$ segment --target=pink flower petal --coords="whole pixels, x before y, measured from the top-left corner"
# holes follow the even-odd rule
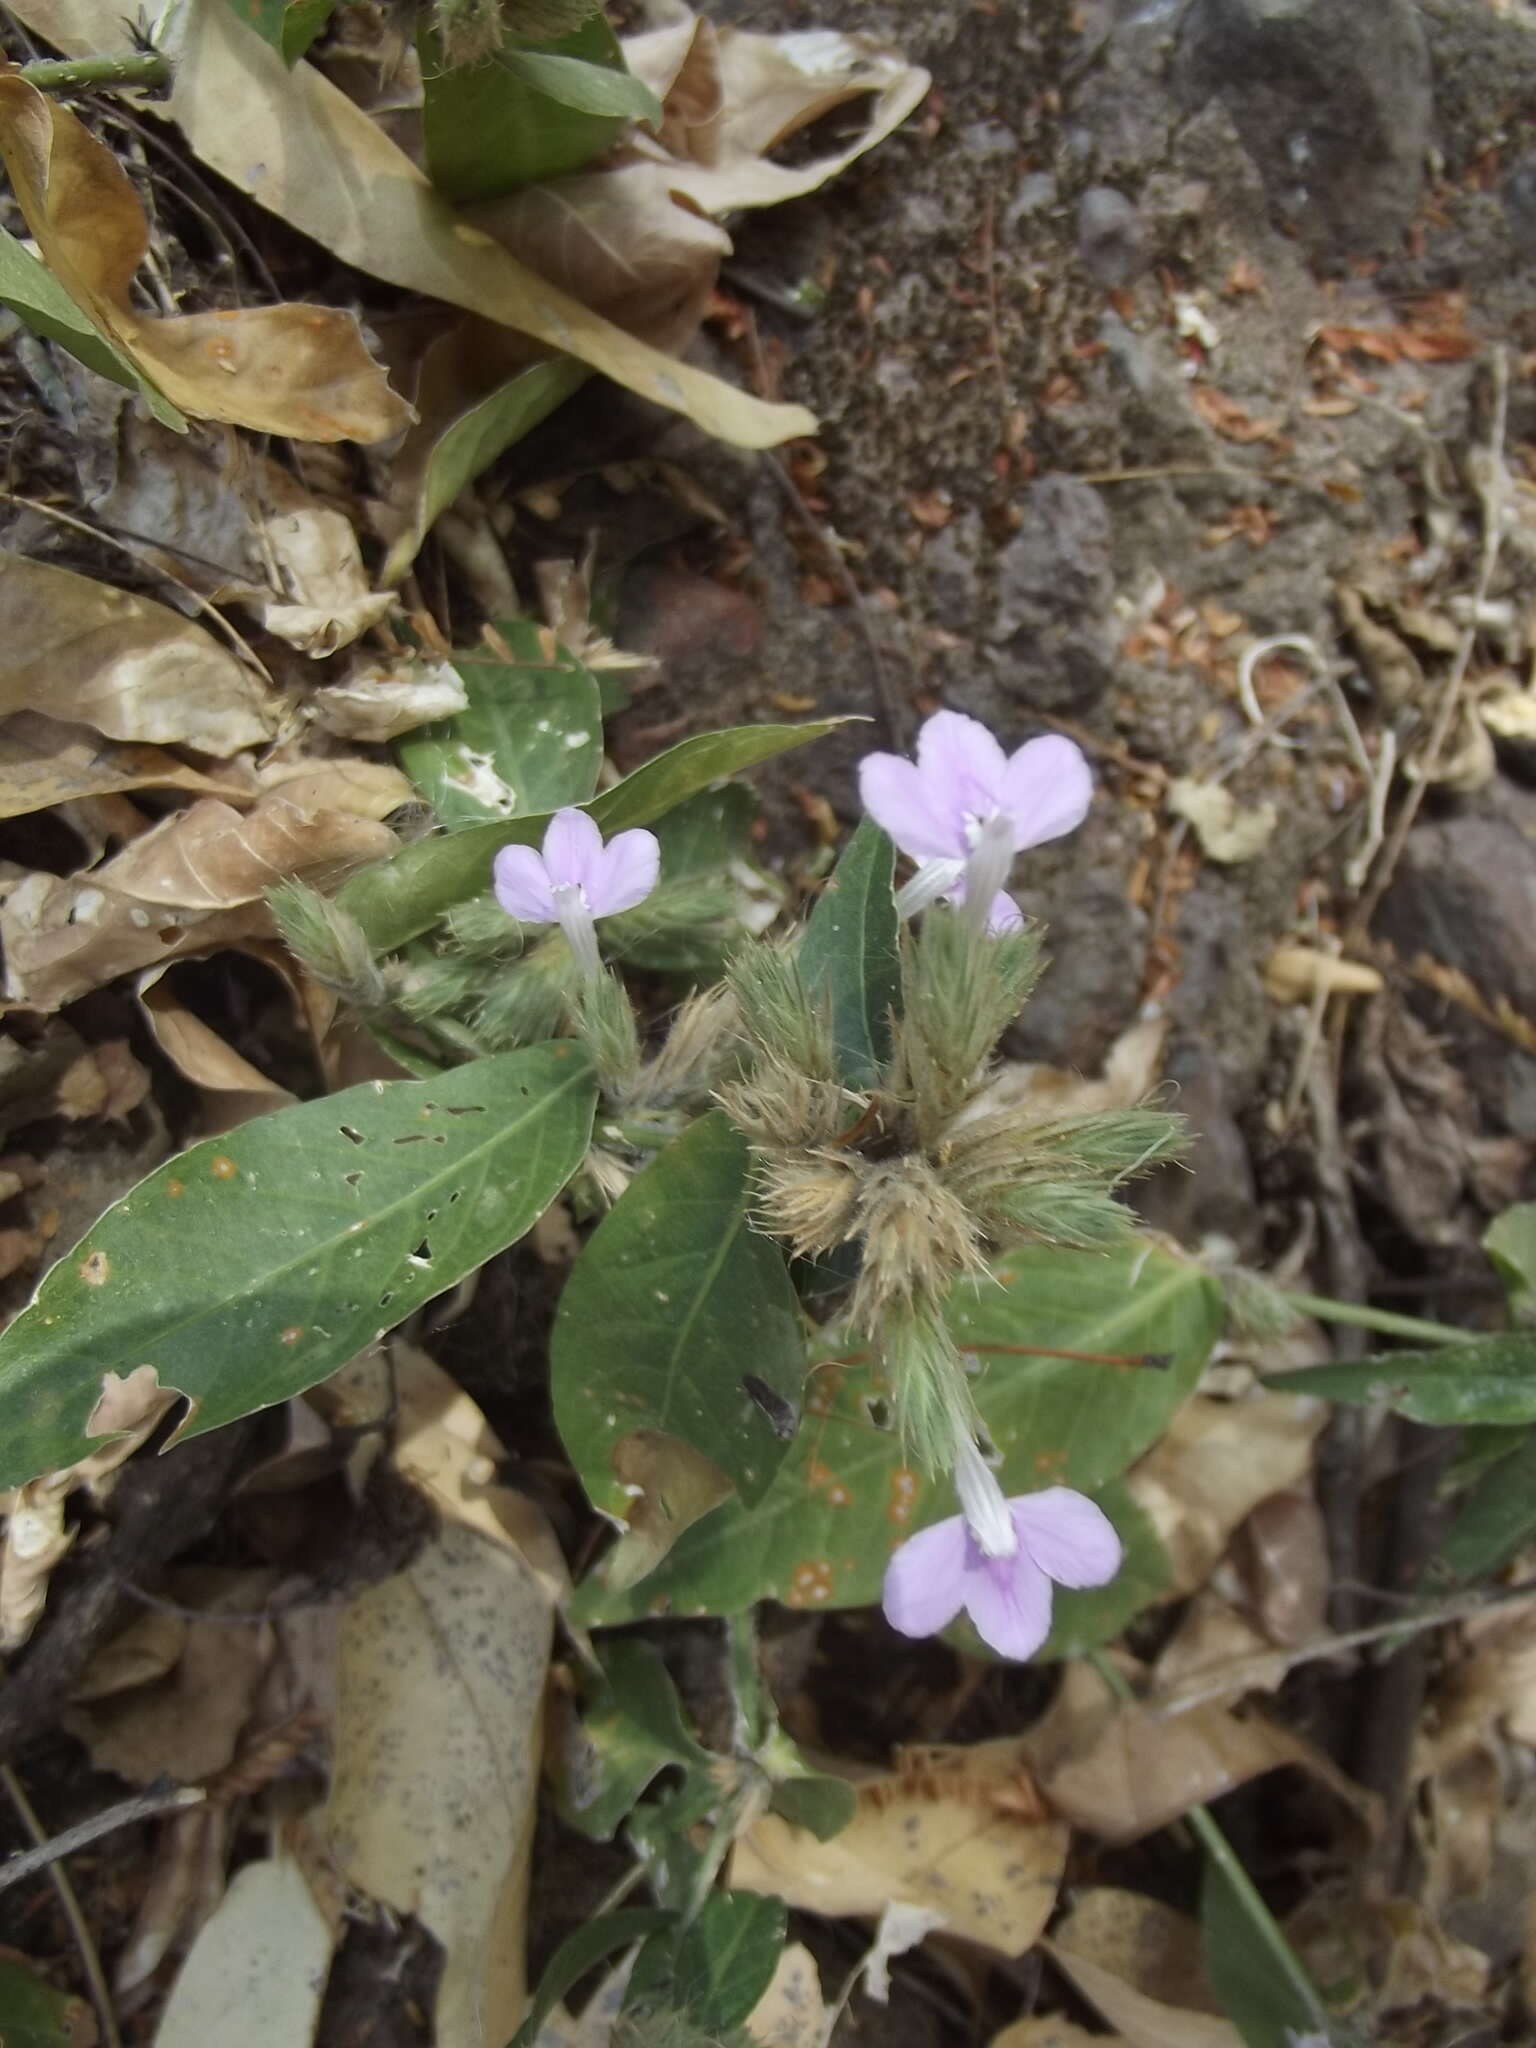
[[[986,1560],[967,1573],[964,1603],[980,1638],[1000,1655],[1022,1661],[1032,1656],[1049,1635],[1052,1605],[1051,1581],[1023,1548],[1011,1558]]]
[[[556,922],[556,913],[547,872],[542,856],[532,847],[515,845],[500,849],[493,862],[494,891],[501,908],[510,916],[522,922],[540,924]]]
[[[1048,735],[1025,743],[1007,760],[1002,779],[1002,797],[1014,823],[1016,852],[1042,844],[1075,829],[1086,815],[1092,799],[1092,778],[1085,756],[1073,742],[1059,735]]]
[[[1005,892],[998,892],[994,898],[988,916],[986,929],[989,936],[998,937],[1019,932],[1025,929],[1026,920],[1016,901]]]
[[[895,1550],[887,1567],[882,1592],[882,1605],[887,1621],[899,1632],[912,1638],[937,1634],[955,1619],[965,1601],[967,1588],[966,1566],[969,1545],[963,1518],[954,1515],[918,1532]]]
[[[577,885],[582,889],[590,908],[594,886],[600,885],[603,842],[600,828],[587,814],[572,806],[555,812],[546,831],[542,852],[551,887]]]
[[[652,832],[638,828],[619,833],[604,847],[597,866],[597,880],[587,888],[592,915],[605,916],[633,908],[646,899],[657,884],[660,861],[660,843]]]
[[[962,821],[934,810],[929,801],[923,777],[914,762],[888,752],[866,755],[859,767],[860,798],[866,811],[902,851],[918,862],[930,859],[963,859],[967,850]]]
[[[996,738],[980,721],[955,711],[939,711],[926,720],[917,737],[917,765],[930,808],[963,826],[966,817],[983,818],[1005,806],[1006,759]]]
[[[1058,1487],[1010,1500],[1009,1506],[1022,1547],[1044,1573],[1063,1586],[1079,1588],[1106,1585],[1119,1571],[1124,1553],[1119,1536],[1101,1509],[1091,1500],[1074,1490]]]

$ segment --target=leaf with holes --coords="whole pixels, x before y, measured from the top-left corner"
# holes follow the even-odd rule
[[[622,1519],[634,1502],[613,1460],[621,1445],[639,1431],[658,1431],[679,1438],[715,1463],[749,1504],[761,1498],[788,1449],[772,1417],[743,1383],[748,1372],[793,1413],[800,1395],[806,1353],[796,1298],[780,1253],[750,1226],[749,1148],[717,1110],[696,1121],[633,1181],[585,1247],[562,1294],[551,1346],[551,1382],[555,1416],[563,1441],[595,1506]]]
[[[188,1398],[183,1434],[194,1435],[283,1400],[326,1377],[380,1335],[525,1233],[560,1192],[587,1150],[596,1098],[590,1066],[575,1044],[558,1042],[484,1060],[429,1080],[369,1083],[270,1114],[178,1155],[130,1190],[45,1277],[34,1299],[0,1339],[0,1488],[84,1458],[110,1423],[95,1419],[114,1375],[145,1374]]]
[[[399,745],[401,763],[445,827],[453,829],[523,813],[542,813],[589,800],[595,788],[602,754],[598,687],[592,673],[553,641],[553,636],[530,620],[504,620],[495,627],[512,658],[501,662],[485,646],[455,655],[452,663],[466,689],[467,708],[448,720],[419,729]]]
[[[1025,1248],[999,1259],[995,1278],[957,1288],[949,1316],[957,1339],[982,1365],[973,1390],[1002,1464],[999,1477],[1011,1495],[1059,1483],[1093,1493],[1117,1477],[1159,1436],[1192,1389],[1221,1327],[1222,1307],[1216,1285],[1192,1262],[1155,1244],[1134,1243],[1107,1255]],[[594,1578],[580,1589],[571,1612],[584,1625],[617,1624],[659,1613],[737,1613],[765,1597],[799,1608],[874,1604],[890,1549],[917,1529],[955,1512],[948,1484],[927,1482],[905,1464],[898,1441],[881,1426],[890,1389],[879,1370],[855,1357],[813,1366],[804,1420],[790,1457],[767,1494],[751,1513],[729,1500],[686,1531],[655,1573],[631,1590],[611,1592]],[[1052,1348],[1129,1358],[1150,1354],[1161,1363],[1144,1365],[1031,1353]]]
[[[506,844],[540,844],[549,819],[546,812],[479,826],[421,841],[354,877],[339,896],[343,907],[362,924],[376,950],[394,950],[433,924],[446,909],[488,889],[493,855]],[[608,835],[630,827],[651,825],[701,790],[768,759],[818,739],[847,721],[837,718],[794,725],[755,725],[697,734],[651,760],[584,806]]]
[[[873,1088],[891,1051],[891,1018],[899,1000],[899,922],[893,891],[894,849],[887,835],[868,817],[861,822],[814,909],[800,947],[800,967],[808,988],[830,1001],[834,1039],[842,1078],[853,1089]]]

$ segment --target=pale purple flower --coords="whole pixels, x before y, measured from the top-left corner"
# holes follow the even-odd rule
[[[881,1599],[886,1618],[900,1633],[917,1638],[941,1632],[965,1609],[981,1639],[1002,1656],[1022,1661],[1035,1654],[1050,1632],[1054,1584],[1077,1588],[1107,1584],[1119,1571],[1123,1554],[1119,1537],[1101,1509],[1084,1495],[1061,1486],[1007,1500],[969,1437],[957,1450],[955,1478],[963,1512],[918,1532],[895,1551],[887,1567]]]
[[[593,921],[638,906],[656,887],[661,852],[655,835],[641,828],[621,832],[605,844],[600,828],[585,812],[569,806],[556,812],[547,827],[541,852],[518,844],[500,849],[493,863],[494,892],[504,912],[523,923],[561,925],[582,974],[591,975],[601,970]]]
[[[1091,801],[1092,781],[1085,757],[1073,741],[1052,734],[1025,743],[1009,756],[985,725],[962,713],[943,710],[926,720],[918,735],[915,761],[884,752],[866,756],[860,765],[860,792],[864,807],[901,850],[917,863],[917,873],[899,893],[898,904],[908,916],[938,898],[988,904],[987,929],[994,934],[1018,928],[1022,921],[1016,905],[1001,892],[1016,854],[1069,832],[1082,822]]]

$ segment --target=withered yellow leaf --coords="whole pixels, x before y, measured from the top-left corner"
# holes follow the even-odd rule
[[[100,331],[126,352],[173,405],[190,414],[307,441],[381,441],[403,429],[412,414],[368,351],[355,315],[334,309],[296,303],[158,318],[141,313],[132,304],[129,286],[149,247],[147,222],[126,173],[111,152],[72,114],[14,73],[0,77],[0,151],[23,214],[50,270]]]

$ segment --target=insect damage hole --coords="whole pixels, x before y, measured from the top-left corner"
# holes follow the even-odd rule
[[[341,1135],[354,1144],[361,1145],[365,1143],[365,1135],[352,1126],[344,1124],[338,1127]]]

